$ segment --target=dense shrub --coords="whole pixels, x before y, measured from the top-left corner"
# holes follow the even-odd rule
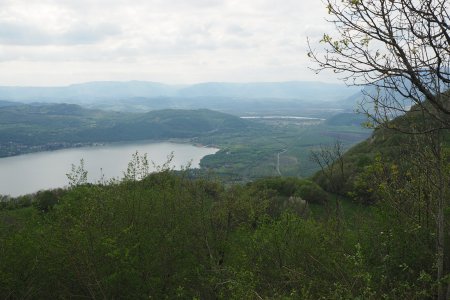
[[[322,204],[328,201],[328,194],[317,184],[311,181],[305,181],[297,188],[296,195],[300,196],[303,199],[310,203]]]
[[[141,181],[128,180],[107,185],[87,185],[77,186],[62,194],[40,193],[36,207],[0,211],[0,298],[9,299],[101,298],[164,299],[308,299],[411,299],[432,298],[436,286],[431,274],[435,274],[433,228],[417,227],[408,216],[396,216],[397,212],[383,207],[356,218],[327,215],[326,219],[308,217],[304,212],[303,199],[319,202],[327,195],[310,181],[295,179],[269,179],[244,186],[238,185],[227,186],[206,180],[194,180],[166,171],[149,176]],[[273,213],[273,205],[277,200],[279,212]],[[318,205],[315,216],[327,207]],[[48,211],[43,215],[36,208]]]
[[[36,194],[34,203],[33,203],[36,208],[40,211],[44,212],[48,212],[53,206],[57,204],[58,200],[57,196],[52,192],[48,190],[46,191],[41,191]]]
[[[258,180],[251,184],[253,186],[261,190],[272,190],[276,192],[279,196],[288,197],[295,196],[299,196],[303,199],[310,203],[318,203],[318,204],[326,202],[328,197],[326,192],[317,184],[309,180],[302,179],[291,177],[273,177]]]

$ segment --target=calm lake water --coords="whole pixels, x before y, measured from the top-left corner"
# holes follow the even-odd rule
[[[78,166],[83,158],[85,167],[88,172],[88,182],[99,182],[103,173],[105,178],[122,178],[131,159],[133,154],[137,151],[141,154],[147,153],[147,158],[158,166],[165,163],[169,154],[173,152],[174,156],[171,165],[178,169],[192,161],[191,168],[197,168],[201,159],[207,155],[216,153],[219,149],[198,147],[194,145],[165,142],[154,143],[146,142],[141,143],[131,143],[79,148],[35,153],[0,159],[0,194],[15,196],[35,192],[42,189],[54,188],[67,186],[69,182],[65,174],[70,173],[72,164]],[[149,167],[153,169],[151,162]]]

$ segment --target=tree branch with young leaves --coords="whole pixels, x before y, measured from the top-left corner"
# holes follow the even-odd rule
[[[321,43],[325,45],[321,51],[314,50],[311,40],[308,40],[309,50],[308,54],[317,64],[316,72],[329,69],[341,75],[346,84],[352,85],[371,86],[376,87],[367,93],[362,106],[365,113],[378,124],[385,124],[394,117],[412,110],[422,111],[436,121],[438,129],[450,127],[450,106],[448,98],[441,93],[450,89],[450,22],[448,1],[444,0],[325,0],[330,18],[327,20],[332,23],[336,30],[335,34],[324,34]],[[421,129],[424,130],[437,129],[433,122],[433,127]]]

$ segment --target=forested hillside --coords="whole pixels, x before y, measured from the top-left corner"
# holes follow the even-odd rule
[[[291,119],[276,118],[272,119],[244,119],[231,115],[203,109],[197,110],[160,110],[143,113],[127,113],[88,109],[72,104],[16,104],[12,106],[0,107],[0,157],[16,155],[33,152],[117,142],[174,140],[217,147],[221,149],[216,155],[205,157],[200,164],[205,171],[213,171],[224,180],[239,181],[247,181],[263,177],[283,174],[289,176],[309,176],[318,169],[309,159],[310,150],[321,143],[329,143],[338,138],[348,147],[364,139],[370,134],[370,130],[362,128],[358,121],[352,123],[328,124],[317,118]],[[333,118],[342,118],[339,113]]]
[[[81,169],[71,174],[73,187],[66,191],[41,192],[33,198],[24,197],[5,204],[0,212],[0,297],[9,299],[22,298],[90,298],[251,299],[280,298],[285,299],[346,299],[360,297],[367,299],[408,299],[433,297],[434,291],[433,240],[427,228],[412,227],[402,219],[387,217],[391,212],[382,206],[375,208],[365,207],[343,202],[339,212],[335,212],[334,199],[312,182],[293,178],[271,178],[244,185],[228,185],[209,179],[189,179],[189,173],[175,174],[166,170],[147,176],[145,157],[134,156],[124,180],[120,182],[102,183],[98,185],[83,184],[84,174]]]
[[[98,297],[234,299],[271,298],[296,299],[346,299],[360,297],[367,299],[420,299],[435,298],[438,284],[447,285],[448,276],[436,282],[436,215],[439,197],[448,197],[448,189],[440,190],[436,183],[448,180],[448,131],[442,130],[422,135],[405,135],[398,132],[398,128],[418,124],[415,112],[392,121],[397,129],[378,128],[370,138],[343,154],[344,169],[338,168],[340,157],[328,169],[324,168],[314,178],[328,193],[313,181],[286,177],[263,178],[246,184],[225,184],[210,177],[197,174],[195,179],[189,171],[173,172],[163,166],[159,173],[149,174],[146,156],[134,155],[123,180],[86,185],[86,174],[82,168],[75,168],[69,176],[72,186],[67,190],[46,191],[13,199],[4,197],[0,213],[0,296],[8,298],[43,298]],[[322,148],[317,157],[327,159],[335,154],[335,148]],[[442,156],[436,161],[436,146],[442,147]],[[446,266],[450,264],[449,258],[446,254],[443,258]],[[448,217],[450,210],[446,204],[444,212]]]
[[[206,110],[164,110],[145,113],[124,113],[87,109],[71,104],[32,104],[0,107],[0,157],[38,151],[57,149],[99,143],[153,139],[191,138],[214,132],[220,133],[235,130],[243,130],[249,126],[248,122],[237,117],[217,112]]]
[[[376,189],[371,185],[378,180],[370,179],[369,172],[375,172],[374,168],[383,166],[383,168],[396,168],[405,173],[412,169],[430,161],[428,168],[432,168],[433,155],[438,155],[448,163],[448,153],[450,149],[450,129],[439,127],[438,121],[429,115],[424,114],[418,107],[413,107],[409,112],[375,128],[371,136],[367,139],[351,148],[341,157],[343,164],[342,172],[335,172],[332,181],[336,182],[340,189],[335,192],[345,195],[351,194],[363,201],[373,201],[372,192]],[[363,117],[356,118],[349,116],[338,115],[326,121],[335,124],[342,122],[353,122],[358,119],[362,121]],[[318,172],[315,176],[315,180],[325,188],[330,189],[330,178],[326,176],[324,172]],[[419,167],[412,175],[416,176],[423,175]],[[332,146],[325,151],[333,152]],[[442,119],[449,118],[443,114]],[[377,177],[374,173],[370,176]],[[332,168],[336,168],[336,163]],[[389,169],[384,171],[389,173]],[[384,176],[389,176],[385,172]]]
[[[450,0],[411,0],[233,1],[229,0],[135,1],[13,0],[0,3],[0,299],[142,299],[369,300],[450,300]]]

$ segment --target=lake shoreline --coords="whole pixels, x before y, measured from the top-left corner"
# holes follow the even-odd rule
[[[134,140],[129,140],[109,142],[103,142],[81,143],[70,143],[64,142],[47,144],[36,146],[32,146],[26,149],[31,149],[19,153],[15,153],[10,155],[0,155],[0,159],[5,158],[21,156],[38,153],[51,152],[68,149],[91,148],[106,146],[122,145],[132,143],[142,144],[153,143],[162,143],[167,142],[172,143],[189,144],[195,146],[207,148],[219,148],[215,145],[204,145],[200,143],[196,142],[191,138],[168,138],[164,139],[156,139]]]
[[[83,159],[85,169],[88,173],[88,182],[95,183],[101,179],[122,178],[135,152],[142,156],[146,153],[149,164],[149,172],[158,171],[158,166],[162,166],[170,162],[170,168],[180,170],[187,166],[191,168],[201,168],[200,162],[206,155],[214,155],[219,149],[193,143],[190,139],[171,139],[158,142],[154,140],[108,143],[103,145],[97,144],[96,146],[61,149],[53,151],[44,151],[0,158],[0,195],[9,195],[13,197],[34,193],[41,190],[65,187],[69,183],[66,174],[71,173],[71,166],[78,166]]]

